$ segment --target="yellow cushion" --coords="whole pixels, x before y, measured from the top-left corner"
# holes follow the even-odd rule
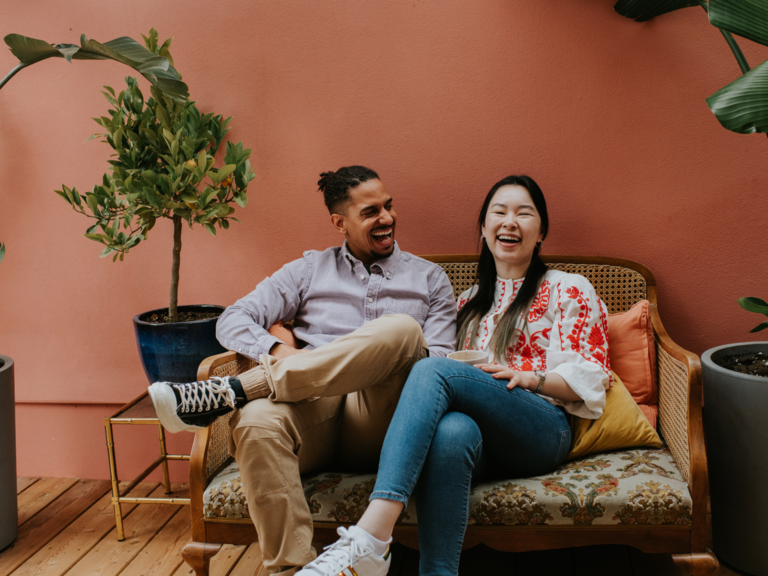
[[[572,448],[566,459],[568,461],[593,453],[615,450],[624,448],[644,446],[659,448],[663,445],[660,438],[618,376],[613,372],[614,384],[606,393],[606,406],[601,417],[596,420],[583,419],[576,417],[572,417]]]

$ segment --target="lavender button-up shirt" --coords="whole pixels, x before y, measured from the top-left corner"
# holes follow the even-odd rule
[[[368,322],[386,314],[404,313],[414,318],[421,326],[432,356],[444,356],[454,350],[457,307],[449,279],[440,266],[400,250],[396,242],[391,255],[371,265],[370,274],[361,261],[352,256],[345,241],[343,246],[320,251],[306,251],[302,258],[285,265],[272,276],[259,283],[254,291],[227,308],[217,322],[217,338],[223,346],[256,360],[281,341],[266,330],[277,321],[294,321],[293,334],[311,350],[352,332]]]

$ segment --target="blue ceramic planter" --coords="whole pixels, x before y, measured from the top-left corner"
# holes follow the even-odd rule
[[[134,317],[133,322],[140,357],[146,375],[150,383],[161,381],[184,383],[195,381],[198,367],[201,361],[209,356],[221,353],[227,350],[218,343],[215,334],[217,318],[187,322],[157,324],[143,321],[154,314],[167,314],[167,307],[143,313]],[[179,306],[178,311],[223,312],[225,308],[221,306],[209,305],[194,305],[192,306]]]

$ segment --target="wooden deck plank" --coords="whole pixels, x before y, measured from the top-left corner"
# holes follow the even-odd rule
[[[641,576],[633,574],[630,556],[629,547],[616,545],[601,545],[597,546],[580,547],[573,550],[574,566],[574,576]]]
[[[73,486],[79,480],[71,478],[41,478],[27,489],[20,493],[18,497],[18,525],[20,526]]]
[[[232,571],[228,576],[261,576],[267,572],[263,569],[262,556],[259,543],[256,542],[247,547],[247,548]]]
[[[39,478],[25,477],[17,477],[17,495],[39,480]]]
[[[166,524],[148,544],[131,562],[121,574],[121,576],[172,576],[183,562],[181,554],[183,548],[191,539],[191,521],[189,507],[184,507]]]
[[[157,533],[179,510],[178,506],[155,504],[142,504],[131,514],[124,521],[125,539],[122,543],[117,540],[116,528],[106,536],[69,571],[72,576],[86,575],[91,576],[116,576],[143,550],[148,543]],[[150,497],[160,497],[164,496],[162,484],[151,493]],[[172,483],[172,489],[175,491],[183,487]]]
[[[60,576],[64,574],[107,535],[115,526],[114,508],[111,502],[111,490],[46,545],[13,572],[11,576]],[[130,495],[134,497],[145,497],[159,486],[158,482],[144,482],[135,487]],[[122,505],[124,518],[138,505],[132,504]],[[129,482],[121,483],[121,488],[127,486]]]
[[[20,527],[16,540],[0,554],[0,574],[8,574],[12,572],[47,544],[107,492],[110,487],[110,482],[106,480],[77,480],[72,487],[34,516]]]
[[[235,566],[246,551],[247,546],[223,545],[220,551],[211,559],[209,576],[229,576]],[[184,562],[178,568],[172,576],[194,576],[194,572],[190,566]],[[252,576],[252,572],[247,576]]]
[[[521,553],[517,554],[516,572],[516,576],[573,576],[574,572],[573,561],[573,548],[565,548],[563,549],[547,550]]]

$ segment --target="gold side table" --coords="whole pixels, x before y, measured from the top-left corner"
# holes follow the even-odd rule
[[[122,407],[113,415],[103,419],[105,429],[109,460],[112,489],[112,502],[115,509],[116,527],[119,541],[125,541],[121,503],[190,505],[190,498],[147,498],[127,497],[120,494],[119,488],[112,426],[116,424],[139,425],[154,425],[158,427],[158,432],[160,455],[154,462],[134,479],[124,490],[122,494],[127,494],[148,475],[159,466],[162,466],[165,494],[171,494],[171,489],[167,461],[172,460],[190,460],[190,455],[172,455],[166,453],[165,432],[157,416],[153,405],[147,391]]]

